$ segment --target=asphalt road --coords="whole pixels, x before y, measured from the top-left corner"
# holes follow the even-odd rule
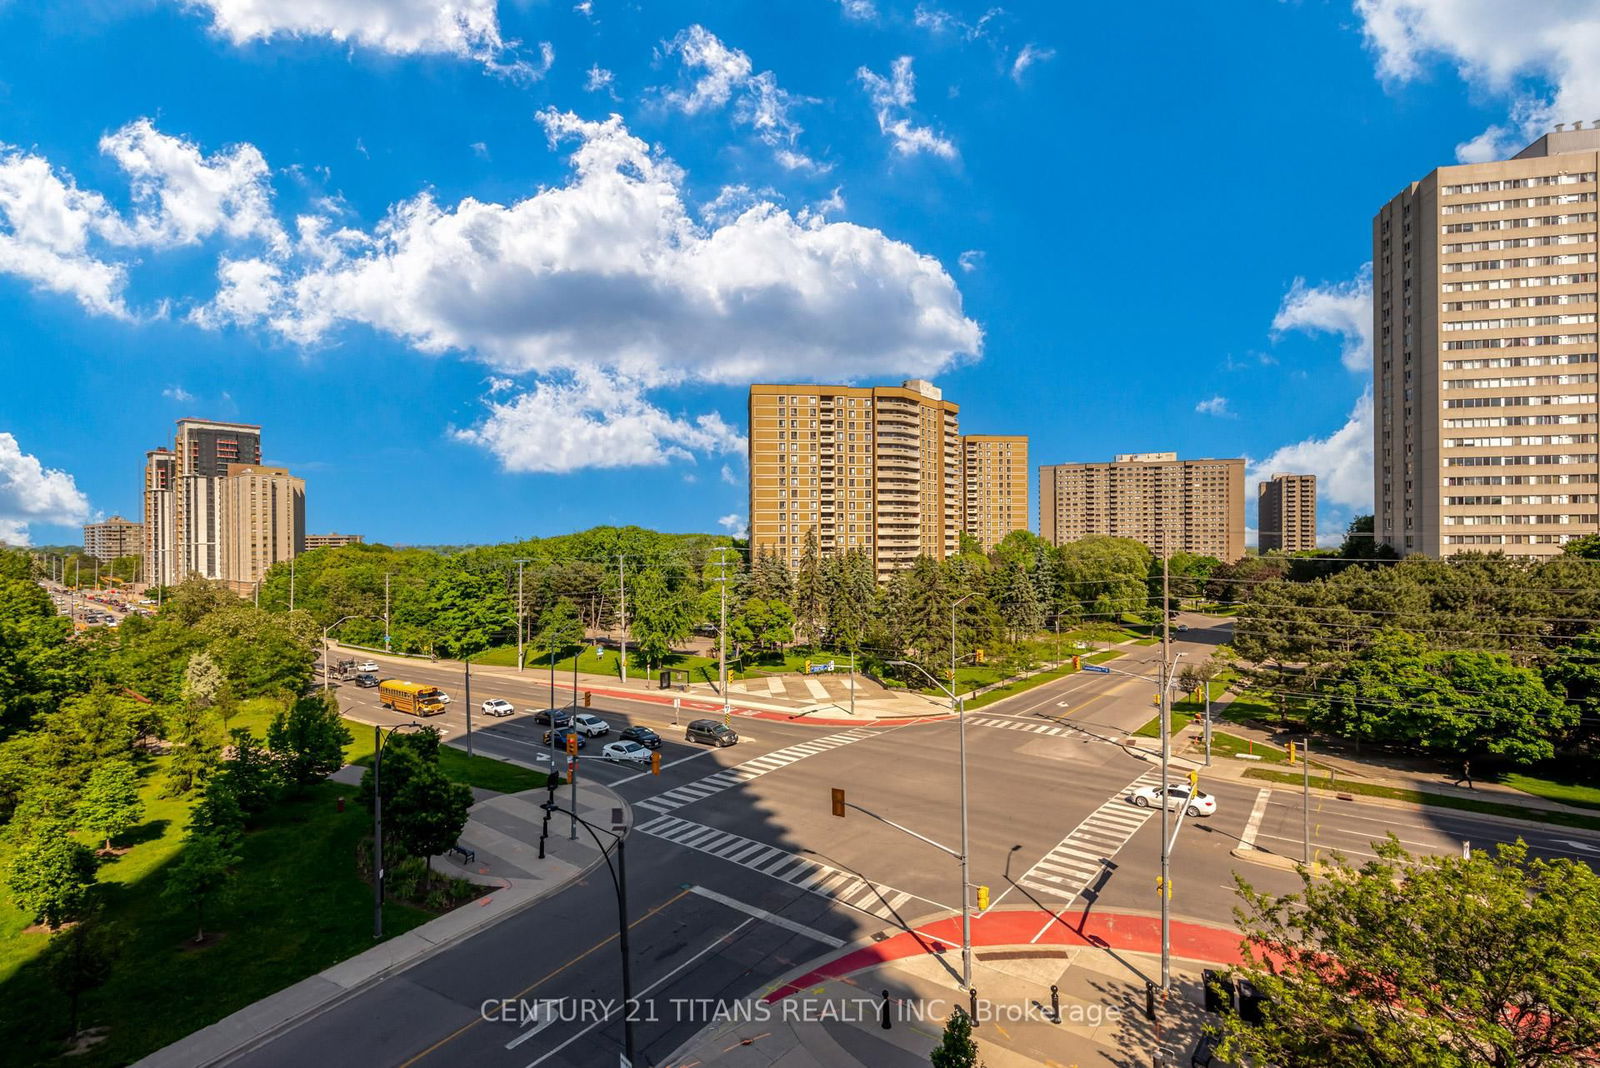
[[[935,915],[960,903],[959,865],[939,849],[873,818],[875,814],[952,848],[959,844],[960,725],[951,721],[851,731],[848,743],[814,744],[845,730],[736,717],[741,744],[721,750],[685,745],[663,706],[607,699],[592,710],[613,724],[647,723],[666,739],[660,777],[585,759],[581,773],[613,786],[632,806],[635,826],[627,841],[632,981],[643,1006],[636,1024],[636,1064],[654,1064],[710,1021],[711,999],[739,999],[836,945]],[[249,1064],[451,1065],[465,1063],[560,1068],[616,1066],[623,1039],[615,897],[603,866],[579,883],[393,979],[377,984],[243,1058]],[[1129,819],[1126,792],[1153,767],[1110,742],[1151,718],[1152,682],[1085,672],[968,714],[966,728],[972,882],[988,886],[996,905],[1037,909],[1042,924],[1072,921],[1088,909],[1155,909],[1161,818]],[[1293,873],[1234,859],[1229,851],[1252,833],[1257,848],[1299,859],[1303,811],[1297,794],[1208,778],[1219,809],[1213,817],[1183,821],[1173,853],[1173,916],[1225,924],[1231,919],[1236,869],[1257,888],[1285,893],[1299,885]],[[1539,853],[1600,857],[1600,836],[1561,828],[1527,828],[1449,810],[1416,811],[1314,797],[1313,851],[1339,849],[1357,859],[1389,830],[1415,851],[1454,852],[1523,835]],[[509,720],[474,721],[474,748],[539,766],[541,732],[520,712]],[[520,709],[545,707],[549,681],[530,671],[523,680],[474,680],[473,700],[504,696]],[[461,745],[465,726],[459,673],[417,664],[403,676],[445,686],[457,700],[437,722]],[[1099,873],[1083,895],[1051,895],[1049,873],[1087,860]],[[379,724],[411,719],[376,707],[374,690],[340,689],[350,715]],[[1136,674],[1154,673],[1158,649],[1136,647],[1113,665]],[[1199,659],[1225,632],[1185,631],[1178,650]],[[829,791],[838,786],[854,806],[842,820],[829,814]],[[706,780],[737,764],[749,778]],[[511,1019],[502,1018],[502,999],[513,999]]]

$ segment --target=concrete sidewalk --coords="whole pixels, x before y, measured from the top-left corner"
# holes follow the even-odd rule
[[[601,862],[601,854],[580,826],[578,841],[568,839],[570,819],[559,814],[552,818],[545,860],[538,859],[538,837],[544,813],[536,807],[547,797],[543,789],[514,794],[496,794],[473,805],[460,841],[477,855],[468,863],[455,854],[434,858],[434,869],[495,888],[486,895],[250,1005],[136,1062],[146,1068],[184,1068],[213,1064],[251,1050],[272,1037],[331,1008],[365,988],[390,977],[556,893]],[[579,781],[578,813],[597,825],[622,831],[630,817],[628,807],[606,787]],[[348,767],[331,777],[336,781],[358,783],[362,769]],[[570,786],[558,788],[558,803],[568,807]]]
[[[988,1068],[1149,1064],[1162,1048],[1175,1064],[1187,1064],[1204,1022],[1201,967],[1235,962],[1238,936],[1229,930],[1175,921],[1172,989],[1152,1020],[1146,1016],[1146,983],[1160,981],[1159,941],[1151,942],[1155,919],[1137,914],[1110,914],[1088,922],[1083,937],[1069,927],[1035,933],[1041,919],[1034,909],[986,914],[975,924],[973,980],[979,1025],[974,1035]],[[772,989],[727,1007],[721,1017],[660,1063],[661,1068],[782,1066],[792,1068],[923,1068],[937,1045],[946,1019],[957,1006],[971,1012],[973,997],[960,983],[960,946],[939,935],[956,933],[952,921],[943,921],[841,951],[799,968]],[[1052,986],[1060,1015],[1053,1012]]]

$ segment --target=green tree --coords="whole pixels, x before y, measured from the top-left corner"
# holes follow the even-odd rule
[[[1221,1055],[1231,1063],[1281,1064],[1318,1068],[1346,1068],[1351,1065],[1462,1068],[1482,1066],[1576,1066],[1589,1063],[1600,1044],[1600,984],[1593,965],[1600,956],[1600,878],[1584,862],[1530,858],[1521,842],[1462,857],[1409,856],[1392,837],[1376,847],[1378,856],[1357,868],[1337,855],[1322,876],[1301,868],[1302,891],[1279,897],[1257,892],[1236,875],[1244,907],[1235,911],[1246,937],[1243,973],[1266,998],[1262,1027],[1224,1016]]]
[[[995,601],[1013,641],[1038,632],[1044,625],[1046,608],[1038,596],[1038,590],[1022,560],[1013,560],[1005,566],[997,579]]]
[[[1064,544],[1057,549],[1057,563],[1060,580],[1060,610],[1068,618],[1098,617],[1116,620],[1124,614],[1144,612],[1150,605],[1148,585],[1152,556],[1145,546],[1131,539],[1099,536],[1092,536]]]
[[[104,761],[127,758],[135,751],[140,733],[140,713],[136,702],[114,693],[102,682],[88,692],[70,698],[44,718],[41,738],[35,756],[55,780],[75,788],[81,785],[92,768]]]
[[[206,783],[199,799],[190,812],[188,830],[190,834],[213,837],[229,849],[241,843],[245,826],[245,814],[234,792],[232,784],[227,776],[219,776]]]
[[[207,787],[207,796],[213,789],[230,794],[243,816],[252,816],[263,812],[276,797],[282,782],[282,769],[278,758],[270,749],[246,729],[236,728],[230,732],[232,755],[216,771]]]
[[[191,705],[201,708],[208,708],[217,703],[227,682],[227,678],[214,658],[206,651],[198,651],[191,656],[185,669],[182,693],[183,699]]]
[[[817,530],[815,526],[807,528],[801,556],[793,575],[793,599],[792,603],[796,631],[802,640],[813,645],[820,641],[828,613],[828,590],[823,578],[823,568]]]
[[[227,845],[213,835],[192,833],[186,836],[179,859],[169,868],[163,895],[194,909],[197,933],[194,942],[203,942],[205,935],[205,909],[225,892],[235,875],[234,867],[241,860]]]
[[[77,815],[80,826],[95,832],[104,838],[106,852],[111,850],[111,839],[135,826],[143,816],[145,807],[139,792],[139,778],[136,769],[126,760],[117,760],[101,764],[90,773],[77,805]]]
[[[179,707],[168,722],[168,740],[171,744],[171,754],[168,761],[166,792],[168,796],[180,796],[191,792],[204,782],[220,761],[223,735],[220,718],[214,710],[185,704]]]
[[[958,1006],[953,1009],[946,1022],[940,1043],[931,1053],[931,1068],[979,1068],[978,1048],[972,1037],[972,1020],[964,1010]]]
[[[730,619],[730,639],[741,645],[751,645],[761,650],[780,648],[794,639],[794,616],[788,606],[780,601],[769,602],[752,596],[742,605],[738,614]]]
[[[583,627],[576,604],[565,597],[560,597],[542,614],[539,642],[546,652],[559,654],[581,643],[584,636]]]
[[[691,601],[679,590],[672,588],[662,570],[652,568],[640,572],[629,585],[629,625],[639,655],[651,666],[658,664],[671,654],[673,645],[685,639],[692,633],[694,612]]]
[[[321,781],[344,765],[344,747],[352,743],[353,737],[343,723],[335,700],[317,694],[297,699],[289,709],[276,713],[268,727],[267,742],[277,761],[282,779],[293,786],[302,787]]]
[[[395,837],[408,854],[426,858],[431,882],[431,858],[448,850],[455,844],[465,826],[472,801],[471,789],[463,784],[450,782],[436,765],[420,765],[396,792],[392,808],[386,805],[385,816],[393,821]]]
[[[7,884],[15,904],[36,921],[45,923],[52,930],[82,914],[90,904],[96,879],[97,861],[91,849],[70,838],[70,828],[63,822],[39,823],[19,846],[11,861],[7,875]]]
[[[104,985],[109,979],[121,942],[110,929],[97,922],[85,921],[54,937],[47,944],[43,953],[43,965],[52,985],[67,997],[69,1014],[69,1037],[75,1037],[80,1031],[80,1008],[82,996]]]
[[[769,602],[775,600],[792,605],[793,599],[793,575],[784,559],[771,550],[762,550],[753,559],[747,591],[749,595]]]

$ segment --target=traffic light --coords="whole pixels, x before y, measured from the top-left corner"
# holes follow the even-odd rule
[[[831,811],[833,816],[843,818],[845,815],[845,791],[840,788],[832,788],[831,793]]]
[[[1165,894],[1166,898],[1170,900],[1172,896],[1172,884],[1170,880],[1165,880],[1160,876],[1156,876],[1156,887],[1158,892],[1158,896]]]
[[[977,897],[977,906],[980,911],[986,911],[990,905],[990,896],[989,887],[981,885],[976,887]]]
[[[1161,703],[1161,698],[1159,693],[1153,695],[1152,700],[1152,705],[1159,707]]]
[[[981,648],[975,648],[975,663],[982,664],[986,662],[985,651]]]
[[[578,735],[574,732],[569,732],[566,737],[566,751],[569,756],[576,756],[578,753]]]
[[[659,750],[651,751],[650,757],[651,773],[654,775],[659,775],[661,770],[661,754]]]
[[[1290,741],[1286,745],[1288,762],[1291,766],[1295,763],[1296,757],[1296,746],[1294,742]]]
[[[1079,655],[1074,655],[1072,658],[1072,666],[1074,671],[1078,671],[1081,670],[1081,659]]]
[[[1197,770],[1191,770],[1188,774],[1188,781],[1191,794],[1197,792],[1198,788],[1198,780],[1199,776]]]

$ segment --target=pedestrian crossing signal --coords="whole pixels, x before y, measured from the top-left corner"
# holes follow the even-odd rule
[[[659,775],[661,770],[661,755],[659,751],[651,751],[650,757],[651,773],[654,775]]]
[[[840,788],[831,788],[831,811],[833,816],[843,818],[845,815],[845,791]]]

